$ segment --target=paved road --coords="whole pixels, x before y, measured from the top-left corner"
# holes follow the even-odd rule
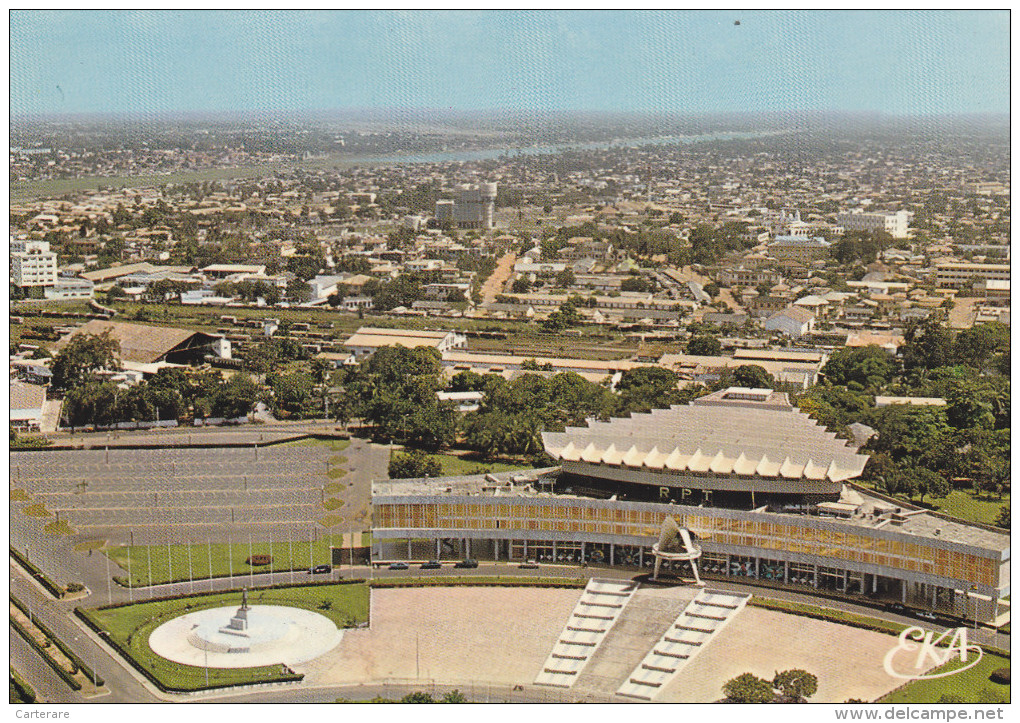
[[[498,295],[503,293],[503,289],[506,283],[513,274],[514,265],[516,260],[516,254],[511,252],[504,255],[499,261],[493,272],[482,286],[481,290],[482,300],[482,306],[487,306],[493,303]]]
[[[337,422],[330,420],[300,420],[291,422],[276,421],[266,424],[214,427],[184,427],[148,430],[130,430],[91,432],[79,432],[59,431],[46,435],[57,445],[70,445],[88,448],[100,448],[119,445],[142,445],[243,444],[267,443],[299,435],[313,433],[326,434],[337,433]]]
[[[13,625],[9,625],[10,653],[10,663],[35,690],[39,703],[74,703],[81,702],[81,698],[43,661],[41,657],[14,629]]]
[[[12,565],[11,584],[11,593],[32,609],[33,616],[37,616],[88,665],[94,669],[106,682],[111,694],[85,698],[80,692],[74,692],[58,678],[55,679],[67,689],[70,699],[59,701],[81,703],[94,702],[103,703],[158,702],[159,698],[136,678],[137,673],[129,672],[107,648],[96,643],[92,632],[79,623],[73,615],[73,609],[79,601],[57,601],[50,598],[40,590]],[[44,677],[33,671],[27,671],[26,679],[34,688],[39,680],[39,686],[51,690]],[[12,637],[12,656],[14,648]]]

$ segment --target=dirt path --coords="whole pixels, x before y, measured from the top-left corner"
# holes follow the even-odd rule
[[[954,306],[949,313],[949,327],[956,329],[970,328],[973,324],[975,307],[982,299],[974,297],[956,297]]]
[[[481,290],[482,296],[482,304],[487,305],[494,302],[498,294],[502,293],[503,286],[513,273],[513,269],[516,259],[516,253],[510,251],[500,259],[496,268],[482,286]]]

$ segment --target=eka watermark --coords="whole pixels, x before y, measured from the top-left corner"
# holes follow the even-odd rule
[[[902,631],[898,639],[898,644],[887,653],[883,660],[884,671],[892,677],[911,680],[918,679],[940,678],[962,672],[976,665],[983,658],[983,651],[979,646],[968,644],[967,628],[948,629],[936,638],[935,633],[913,625]],[[927,673],[923,672],[930,661],[936,668],[947,663],[956,656],[964,665],[954,670],[938,673]],[[900,653],[909,654],[917,652],[913,659],[913,672],[905,672],[909,667],[909,655],[899,655]],[[949,635],[947,646],[939,648],[947,639]]]

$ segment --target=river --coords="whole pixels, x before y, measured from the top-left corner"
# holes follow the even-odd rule
[[[645,146],[662,146],[688,144],[711,141],[749,139],[791,133],[790,129],[777,131],[741,132],[725,132],[684,136],[680,135],[626,139],[598,142],[557,144],[510,148],[505,147],[474,150],[458,150],[420,154],[414,153],[340,158],[346,163],[387,164],[441,163],[477,161],[498,159],[503,157],[547,155],[576,150],[597,150],[617,148],[633,148]]]

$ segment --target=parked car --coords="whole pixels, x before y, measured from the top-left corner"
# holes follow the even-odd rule
[[[469,569],[473,569],[478,567],[478,561],[473,559],[465,559],[454,564],[455,568]]]
[[[535,569],[539,568],[539,564],[534,559],[530,559],[525,562],[520,564],[518,568],[525,569]]]
[[[937,616],[933,612],[929,611],[916,611],[915,614],[917,618],[931,622],[935,622],[937,620]]]
[[[885,610],[891,612],[902,614],[906,612],[906,608],[903,604],[899,603],[890,603],[885,606]]]
[[[387,569],[394,570],[408,570],[409,568],[408,564],[403,562],[394,562],[389,565]]]
[[[331,565],[325,564],[321,564],[313,567],[309,570],[310,574],[314,574],[331,573],[332,569]]]
[[[430,570],[435,569],[440,569],[442,566],[440,562],[433,560],[420,564],[420,569],[426,569]]]

